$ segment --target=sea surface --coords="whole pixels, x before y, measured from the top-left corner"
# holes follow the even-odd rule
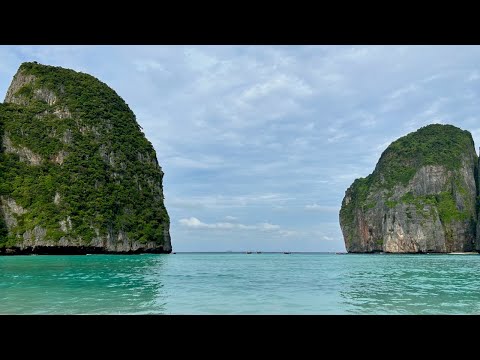
[[[0,256],[0,314],[480,314],[480,255],[391,255],[296,253],[287,254],[279,253],[179,253],[167,255],[16,256]]]

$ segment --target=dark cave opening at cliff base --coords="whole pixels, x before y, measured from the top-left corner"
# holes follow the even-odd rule
[[[124,255],[131,254],[141,254],[145,253],[156,254],[160,254],[169,253],[161,247],[150,249],[140,249],[133,251],[124,252],[108,251],[103,248],[83,246],[75,247],[60,247],[40,246],[35,247],[15,248],[0,249],[0,255],[79,255],[102,254]]]

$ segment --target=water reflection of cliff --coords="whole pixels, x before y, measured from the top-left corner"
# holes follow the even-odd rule
[[[144,300],[141,305],[142,312],[146,314],[166,314],[166,310],[170,297],[165,288],[165,269],[170,255],[143,255],[142,258],[147,258],[147,260],[142,267],[142,275],[143,285],[141,290],[145,296],[142,296]]]
[[[478,290],[480,283],[480,277],[472,275],[472,268],[478,267],[478,262],[467,262],[465,257],[442,255],[357,255],[359,259],[352,259],[344,264],[344,275],[340,294],[347,313],[354,314],[463,314],[479,313],[480,309],[479,303],[480,297]]]
[[[5,314],[136,314],[149,313],[160,314],[165,312],[166,297],[163,288],[164,281],[162,275],[169,255],[103,255],[81,256],[53,256],[3,257],[0,262],[0,280],[1,290],[0,313]]]

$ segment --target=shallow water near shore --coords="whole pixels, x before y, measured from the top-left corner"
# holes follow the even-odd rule
[[[254,254],[234,253],[179,253],[167,255],[20,256],[0,256],[0,314],[480,314],[480,256],[444,255],[391,255],[296,253],[289,254],[269,253]]]

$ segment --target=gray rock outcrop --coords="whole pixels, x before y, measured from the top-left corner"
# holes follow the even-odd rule
[[[478,157],[475,151],[471,134],[450,125],[429,125],[396,141],[386,149],[373,173],[366,178],[356,180],[348,189],[343,200],[340,215],[340,224],[348,252],[431,253],[468,252],[476,249],[477,218],[476,199],[477,194],[476,177],[478,166]]]
[[[164,205],[163,186],[163,173],[152,145],[145,137],[131,109],[111,88],[92,76],[67,69],[33,63],[23,63],[15,75],[5,97],[5,102],[0,105],[0,166],[3,170],[0,174],[0,254],[21,254],[36,253],[45,254],[120,253],[170,253],[172,249],[169,231],[170,220]]]

